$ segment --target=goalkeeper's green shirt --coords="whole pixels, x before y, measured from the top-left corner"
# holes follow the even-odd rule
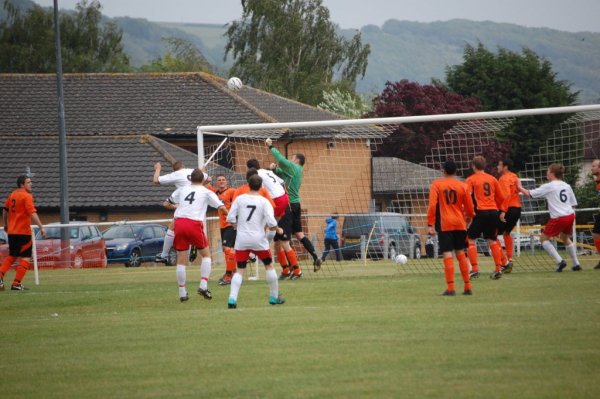
[[[270,147],[271,152],[277,161],[279,166],[275,169],[275,173],[284,180],[290,201],[290,203],[300,203],[300,196],[299,192],[302,180],[303,167],[287,159],[274,147]]]

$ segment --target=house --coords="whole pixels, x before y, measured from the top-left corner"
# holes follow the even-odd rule
[[[338,115],[248,87],[235,92],[227,89],[225,80],[205,73],[145,73],[141,74],[64,74],[65,108],[68,156],[70,219],[91,221],[142,220],[170,217],[171,213],[164,210],[160,204],[172,191],[172,187],[156,187],[151,184],[154,162],[161,162],[165,174],[173,160],[182,160],[189,167],[197,166],[197,126],[234,124],[327,120],[341,119]],[[34,192],[39,212],[45,223],[59,220],[58,128],[56,88],[56,77],[52,74],[0,74],[0,169],[0,193],[6,194],[13,189],[17,175],[30,171],[34,177]],[[371,160],[369,139],[383,135],[377,128],[364,130],[366,134],[346,132],[340,127],[314,130],[290,129],[279,132],[276,146],[287,156],[303,151],[307,159],[301,195],[303,208],[311,214],[318,215],[368,210],[371,202]],[[229,141],[208,166],[210,173],[225,171],[239,183],[245,173],[245,161],[250,157],[258,158],[265,166],[274,161],[264,144],[264,137],[238,137],[234,131]],[[306,227],[310,233],[321,233],[323,225],[322,216],[307,220]],[[208,135],[205,139],[205,150],[207,159],[223,137]]]

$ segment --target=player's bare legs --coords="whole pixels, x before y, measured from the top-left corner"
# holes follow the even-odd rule
[[[198,294],[202,295],[204,298],[209,300],[212,299],[212,295],[208,288],[208,282],[210,275],[212,267],[212,261],[209,247],[206,247],[199,250],[199,253],[201,257],[200,272],[201,277],[199,286],[198,290]]]
[[[156,256],[155,261],[165,263],[167,262],[168,255],[170,250],[173,245],[174,237],[175,236],[174,231],[174,223],[172,220],[169,224],[166,234],[164,238],[163,247],[162,252]],[[179,265],[179,260],[178,263]]]

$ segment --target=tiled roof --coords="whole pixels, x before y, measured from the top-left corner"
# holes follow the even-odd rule
[[[94,134],[110,135],[121,134],[164,134],[195,135],[197,124],[252,123],[265,122],[255,112],[241,105],[234,97],[219,87],[204,74],[64,74],[64,85],[66,128],[68,135]],[[56,77],[51,74],[2,74],[0,78],[0,135],[54,134],[58,131],[57,116]]]
[[[154,74],[150,73],[116,74],[64,74],[64,85],[66,129],[68,135],[91,135],[153,134],[159,136],[195,136],[197,125],[211,125],[299,121],[340,118],[335,114],[248,87],[236,92],[227,89],[225,79],[202,73],[176,73]],[[40,135],[57,134],[58,130],[57,114],[56,78],[54,74],[0,74],[0,136]]]
[[[380,194],[409,193],[427,193],[432,182],[436,179],[442,177],[441,172],[399,158],[389,157],[373,157],[373,194]]]
[[[74,208],[122,207],[139,208],[160,208],[162,201],[175,190],[172,186],[154,186],[152,180],[154,163],[161,162],[163,166],[163,174],[171,171],[170,163],[172,159],[183,161],[187,167],[197,167],[197,155],[161,140],[146,136],[131,135],[106,137],[92,136],[68,137],[69,206]],[[0,195],[3,199],[15,188],[17,176],[29,170],[33,173],[34,186],[33,190],[38,208],[58,208],[60,203],[59,160],[58,138],[49,137],[28,137],[2,138],[0,149],[2,172],[0,176]],[[230,170],[212,164],[208,169],[211,175],[225,172],[228,177],[236,182],[242,180],[242,176],[233,176]]]

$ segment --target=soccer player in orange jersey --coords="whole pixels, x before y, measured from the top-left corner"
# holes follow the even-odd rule
[[[468,190],[473,202],[476,213],[468,229],[467,233],[469,241],[468,256],[472,267],[471,277],[475,278],[479,276],[479,270],[477,256],[476,239],[483,234],[483,238],[487,240],[495,265],[495,270],[489,278],[498,279],[502,276],[501,267],[503,266],[502,261],[502,251],[501,246],[497,239],[497,232],[499,221],[499,209],[506,211],[502,207],[504,199],[500,185],[497,179],[484,171],[486,161],[483,156],[475,156],[472,161],[471,165],[474,173],[466,180]]]
[[[428,233],[432,235],[438,234],[439,248],[443,255],[444,270],[447,288],[442,295],[447,296],[455,296],[454,275],[454,263],[452,254],[454,250],[464,284],[463,295],[472,295],[472,288],[470,282],[469,267],[464,250],[467,245],[467,239],[466,224],[474,215],[473,203],[468,193],[466,185],[455,178],[456,166],[455,161],[446,161],[443,166],[444,178],[435,180],[430,187],[429,204],[427,213]]]
[[[236,270],[236,264],[234,247],[236,238],[236,231],[232,225],[227,222],[227,216],[221,212],[219,215],[219,222],[221,237],[222,248],[225,256],[226,268],[225,274],[218,280],[219,285],[230,285],[232,277]],[[228,185],[227,177],[221,174],[216,177],[216,188],[209,185],[207,188],[216,193],[218,197],[223,202],[226,209],[230,210],[236,190]]]
[[[513,164],[510,159],[505,159],[498,162],[497,169],[500,175],[499,182],[503,191],[504,199],[502,207],[506,212],[500,212],[500,221],[498,233],[503,235],[507,257],[507,261],[501,269],[502,273],[511,273],[513,266],[514,243],[511,234],[519,219],[521,214],[521,204],[520,193],[518,188],[519,182],[519,178],[515,173],[511,171]]]
[[[596,185],[595,185],[598,197],[600,203],[600,159],[595,159],[592,163],[591,168],[591,172],[594,179]],[[595,246],[600,255],[600,213],[594,216],[594,220],[595,220],[593,229],[592,234]],[[600,267],[600,260],[597,265],[593,268],[599,271]]]
[[[17,178],[17,184],[18,188],[11,193],[6,200],[3,211],[3,220],[5,230],[8,236],[9,250],[9,255],[4,260],[0,268],[0,290],[4,290],[4,276],[13,263],[18,260],[15,277],[10,290],[23,291],[28,289],[21,283],[29,267],[32,254],[32,237],[31,222],[33,221],[40,229],[41,234],[45,237],[45,229],[41,222],[34,204],[34,200],[32,194],[32,180],[26,175],[22,175]]]

